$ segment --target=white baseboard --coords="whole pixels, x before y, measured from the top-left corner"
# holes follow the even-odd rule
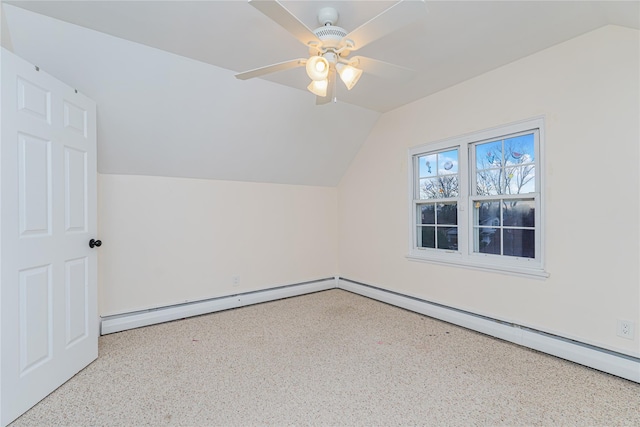
[[[331,278],[257,291],[200,301],[175,305],[148,310],[105,317],[101,318],[101,335],[113,333],[135,328],[201,315],[234,308],[296,296],[336,288],[336,278]]]
[[[533,349],[605,372],[636,382],[640,383],[640,358],[633,357],[537,331],[514,324],[510,324],[415,298],[341,278],[336,281],[338,288],[451,323]]]

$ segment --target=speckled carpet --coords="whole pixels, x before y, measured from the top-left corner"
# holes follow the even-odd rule
[[[101,337],[99,358],[11,425],[16,426],[143,426],[182,425],[189,426],[338,425],[374,426],[407,425],[485,426],[504,425],[640,426],[640,384],[610,375],[341,290],[332,290],[118,333]]]

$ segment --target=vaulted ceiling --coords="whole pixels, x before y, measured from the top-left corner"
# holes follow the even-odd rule
[[[234,78],[234,73],[308,55],[306,47],[245,1],[3,1],[3,45],[96,100],[98,107],[99,172],[106,173],[136,174],[335,186],[381,114],[609,23],[640,29],[640,1],[427,1],[426,12],[413,23],[359,50],[359,54],[417,70],[417,77],[408,81],[388,80],[365,74],[353,90],[338,89],[338,102],[316,107],[314,96],[305,90],[309,80],[302,69],[287,70],[257,79],[241,81]],[[338,25],[350,31],[393,5],[396,1],[282,1],[307,27],[317,28],[317,12],[321,7],[334,6],[340,13]]]

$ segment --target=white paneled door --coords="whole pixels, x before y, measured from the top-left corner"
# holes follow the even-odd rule
[[[98,357],[97,281],[97,248],[90,248],[89,241],[96,236],[96,111],[94,102],[13,54],[2,48],[1,63],[0,235],[0,307],[0,365],[0,421],[3,426],[15,419]]]

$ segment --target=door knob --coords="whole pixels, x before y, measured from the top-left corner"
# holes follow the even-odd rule
[[[89,242],[89,244],[90,248],[99,247],[103,244],[102,243],[101,240],[97,240],[91,239]]]

